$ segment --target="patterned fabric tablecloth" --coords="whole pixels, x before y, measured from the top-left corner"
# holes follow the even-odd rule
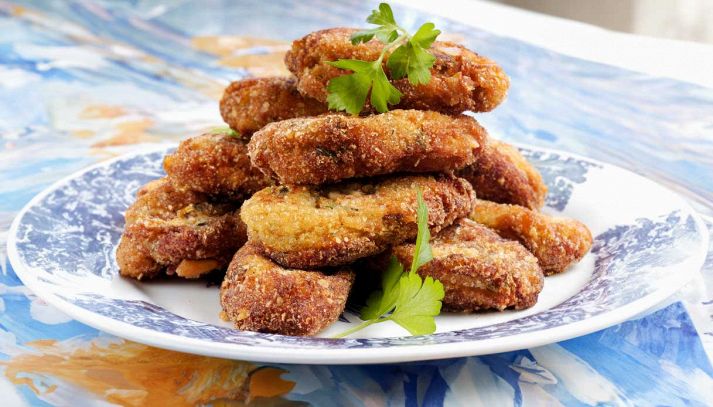
[[[16,277],[4,254],[7,229],[18,210],[51,182],[95,162],[161,142],[176,141],[220,125],[217,101],[228,81],[251,75],[287,74],[281,60],[290,40],[320,28],[342,25],[360,26],[374,3],[311,0],[293,4],[287,1],[133,2],[45,1],[14,3],[0,1],[0,388],[1,405],[176,405],[210,403],[301,404],[394,405],[504,405],[508,404],[585,405],[608,404],[713,405],[713,370],[709,358],[713,353],[713,248],[700,277],[654,313],[590,335],[543,347],[487,356],[395,365],[353,366],[268,365],[195,356],[149,347],[109,336],[68,318],[30,293]],[[397,16],[409,27],[430,19],[453,40],[459,41],[501,63],[513,81],[507,102],[491,113],[477,117],[492,134],[504,139],[570,151],[624,167],[654,179],[689,198],[713,228],[713,90],[576,59],[396,5]]]

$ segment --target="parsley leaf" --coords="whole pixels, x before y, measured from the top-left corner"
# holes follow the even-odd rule
[[[216,135],[226,135],[235,138],[241,138],[241,134],[234,130],[229,127],[225,126],[226,127],[218,127],[214,128],[209,131],[209,134]]]
[[[404,274],[403,265],[392,255],[388,266],[382,277],[382,290],[372,293],[361,313],[363,323],[336,336],[338,338],[346,336],[373,324],[391,320],[405,329],[413,335],[420,335],[432,333],[436,330],[435,317],[440,313],[444,291],[442,283],[428,276],[424,281],[417,273],[418,268],[430,261],[433,257],[429,243],[430,235],[428,228],[428,210],[420,190],[417,193],[417,207],[418,230],[411,270]]]
[[[366,21],[371,24],[387,26],[385,25],[391,25],[395,27],[398,27],[395,21],[391,7],[386,3],[379,3],[379,10],[372,10],[372,12]]]
[[[396,306],[389,319],[400,325],[407,330],[413,335],[420,335],[433,333],[436,328],[435,319],[434,317],[440,313],[442,303],[441,302],[444,297],[444,289],[442,283],[429,276],[424,281],[417,273],[409,273],[402,276],[399,282],[399,296],[396,302]]]
[[[375,37],[385,44],[392,42],[398,38],[398,31],[400,27],[397,24],[394,18],[393,13],[389,5],[385,3],[381,3],[378,10],[373,10],[366,22],[380,26],[375,28],[356,32],[351,37],[351,42],[355,44],[367,42]]]
[[[330,109],[344,110],[353,115],[359,114],[363,107],[368,93],[371,88],[370,101],[373,107],[381,113],[388,111],[387,104],[395,104],[400,101],[401,93],[389,81],[385,74],[380,60],[372,62],[350,59],[342,59],[328,63],[333,66],[353,71],[353,73],[334,78],[329,82],[327,88],[328,92],[327,101]]]
[[[428,22],[422,25],[412,37],[409,42],[424,49],[430,48],[432,44],[436,39],[441,32],[440,30],[436,29],[433,23]]]
[[[429,243],[430,237],[430,232],[428,228],[428,209],[423,199],[422,193],[419,189],[417,192],[417,223],[418,227],[417,238],[415,243],[414,256],[410,271],[413,275],[419,268],[433,259],[432,251]]]
[[[395,256],[391,256],[386,271],[382,276],[382,290],[373,292],[367,300],[366,305],[361,312],[361,318],[365,320],[375,319],[391,311],[394,307],[398,299],[399,291],[397,286],[403,273],[403,265],[399,262]]]
[[[398,104],[402,95],[390,82],[383,68],[384,58],[388,55],[387,64],[392,79],[398,80],[407,77],[411,85],[426,84],[431,80],[430,70],[436,59],[428,50],[440,33],[432,23],[424,23],[413,36],[396,22],[390,6],[382,2],[377,9],[373,11],[366,21],[378,27],[356,32],[350,38],[353,44],[364,43],[376,38],[385,45],[376,61],[344,60],[328,62],[333,66],[353,72],[334,78],[327,85],[329,109],[342,110],[354,115],[359,114],[365,105],[367,97],[371,91],[370,103],[380,113],[388,112],[388,106]]]
[[[393,79],[399,79],[408,76],[409,81],[412,85],[425,84],[429,82],[431,78],[430,68],[432,67],[436,59],[434,56],[427,51],[440,33],[432,23],[425,23],[419,29],[407,42],[399,47],[389,56],[387,64]]]
[[[327,100],[329,109],[348,111],[347,112],[354,115],[359,113],[363,107],[372,82],[370,75],[366,73],[368,68],[359,65],[370,65],[370,63],[356,60],[342,60],[329,63],[337,67],[347,66],[350,61],[353,68],[341,68],[344,69],[351,69],[355,72],[349,75],[345,75],[331,79],[327,87],[328,93]]]

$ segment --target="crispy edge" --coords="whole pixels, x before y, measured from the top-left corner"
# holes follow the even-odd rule
[[[494,230],[502,237],[519,241],[537,257],[539,263],[546,275],[561,273],[582,259],[592,246],[593,240],[592,235],[587,226],[580,221],[568,218],[560,218],[547,215],[516,205],[499,204],[478,199],[470,218]]]
[[[190,138],[181,142],[175,152],[165,156],[163,166],[170,182],[180,188],[195,191],[214,196],[224,197],[235,200],[247,198],[260,189],[273,184],[272,180],[252,165],[248,153],[246,141],[229,135],[209,133]]]
[[[125,231],[125,235],[144,245],[152,258],[161,264],[169,266],[177,265],[183,260],[215,259],[222,269],[227,263],[232,255],[247,239],[245,226],[240,220],[239,211],[235,211],[216,216],[204,216],[200,224],[189,220],[183,221],[174,220],[167,222],[150,220],[146,221],[140,221],[128,227]]]
[[[414,86],[409,83],[407,78],[390,81],[402,93],[401,102],[395,107],[438,111],[443,113],[456,114],[469,110],[482,112],[492,110],[505,99],[509,85],[509,79],[501,67],[491,60],[454,43],[435,41],[430,50],[436,59],[431,71],[431,81],[427,84]],[[325,103],[327,95],[326,85],[332,78],[345,74],[345,71],[332,66],[326,62],[341,59],[377,60],[384,45],[376,39],[360,44],[352,44],[349,37],[356,29],[344,28],[332,28],[311,33],[304,37],[293,42],[291,50],[285,56],[286,67],[298,78],[298,88],[300,92]],[[373,110],[367,103],[365,110]],[[384,63],[386,69],[387,57]]]
[[[170,274],[175,272],[184,260],[215,260],[217,268],[224,268],[232,255],[247,239],[247,232],[234,203],[226,204],[208,204],[206,195],[194,192],[178,189],[164,178],[150,182],[139,190],[136,201],[127,209],[125,229],[116,252],[116,258],[122,276],[140,279],[156,277],[164,271]],[[194,278],[209,271],[205,262],[201,264],[195,262],[179,269],[183,277]],[[192,269],[193,274],[183,273]]]
[[[314,99],[302,95],[296,88],[296,79],[288,77],[269,77],[265,78],[251,78],[233,82],[226,88],[220,102],[220,112],[224,121],[234,130],[244,136],[249,136],[269,123],[292,118],[322,114],[328,111],[326,105]]]
[[[119,242],[116,252],[116,260],[120,271],[120,275],[126,277],[134,278],[138,280],[149,279],[156,277],[163,271],[164,267],[153,259],[148,253],[145,247],[136,239],[123,234]]]
[[[484,199],[500,203],[515,204],[538,211],[544,205],[547,189],[538,170],[523,157],[516,148],[506,143],[490,138],[486,143],[475,163],[457,172],[457,175],[467,179],[478,193],[478,197]]]
[[[307,268],[343,265],[380,252],[392,244],[397,244],[415,238],[417,233],[416,206],[416,189],[420,188],[429,211],[429,228],[435,233],[468,214],[471,210],[475,195],[471,186],[465,180],[446,175],[429,176],[400,176],[369,180],[369,184],[354,183],[336,184],[321,187],[287,186],[267,188],[257,193],[242,206],[241,216],[247,226],[249,238],[266,255],[278,263],[287,267]],[[357,199],[351,192],[360,194]],[[337,212],[334,207],[344,210]]]
[[[419,268],[418,274],[425,278],[429,276],[440,281],[444,285],[445,293],[443,303],[444,309],[449,311],[470,312],[489,309],[502,310],[507,308],[522,309],[531,307],[535,304],[544,284],[544,275],[536,259],[527,249],[517,242],[501,238],[493,231],[468,219],[461,219],[453,225],[443,230],[432,239],[431,243],[434,259]],[[411,243],[392,247],[390,254],[394,254],[407,270],[411,266],[415,245]]]
[[[344,309],[350,289],[354,281],[354,273],[348,268],[341,268],[330,274],[312,270],[301,270],[285,268],[264,257],[252,243],[248,243],[235,254],[221,287],[220,297],[224,318],[232,322],[236,328],[243,330],[302,336],[315,335],[338,319]]]
[[[175,216],[175,212],[186,206],[200,202],[206,198],[204,194],[176,187],[165,177],[151,181],[139,188],[136,194],[136,200],[127,209],[125,213],[125,220],[127,226],[137,222],[142,219],[152,218],[161,219],[169,219]]]
[[[365,117],[357,117],[335,114],[309,118],[299,118],[272,123],[255,133],[248,145],[249,154],[254,165],[266,174],[278,179],[284,184],[308,184],[315,185],[357,177],[364,177],[401,172],[413,173],[436,172],[450,172],[474,163],[488,134],[473,118],[463,115],[455,117],[433,112],[425,112],[413,110],[395,110],[384,114]]]

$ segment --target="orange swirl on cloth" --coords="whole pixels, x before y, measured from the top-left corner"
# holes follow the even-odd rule
[[[5,369],[5,377],[16,385],[27,385],[36,395],[50,394],[65,382],[89,392],[106,401],[123,405],[156,405],[189,406],[208,403],[248,403],[256,398],[277,398],[289,393],[296,384],[281,377],[286,371],[278,368],[257,366],[249,362],[229,360],[175,352],[126,341],[110,341],[99,339],[84,341],[75,339],[65,341],[43,340],[27,343],[28,350],[0,363]],[[58,384],[47,384],[56,380]]]
[[[283,62],[284,56],[290,46],[289,42],[246,36],[194,36],[191,41],[192,48],[217,56],[219,65],[234,68],[243,68],[255,76],[288,75],[289,73]]]

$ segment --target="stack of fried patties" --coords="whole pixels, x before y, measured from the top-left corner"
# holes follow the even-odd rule
[[[164,271],[189,278],[224,267],[235,250],[220,291],[224,317],[240,329],[294,335],[314,335],[337,320],[343,310],[357,274],[378,277],[391,255],[410,268],[417,231],[417,194],[420,190],[426,205],[434,259],[419,269],[419,274],[440,280],[445,287],[444,310],[462,312],[527,308],[536,303],[545,275],[561,272],[580,259],[591,246],[591,234],[581,222],[542,215],[546,191],[540,175],[515,148],[492,138],[473,118],[460,113],[492,111],[504,98],[510,81],[497,64],[459,45],[436,41],[430,50],[436,58],[429,84],[412,86],[407,79],[392,81],[402,94],[401,102],[388,113],[377,114],[367,105],[359,117],[327,111],[327,82],[345,72],[326,63],[340,59],[377,60],[384,44],[374,40],[354,46],[349,39],[354,30],[339,28],[316,32],[294,42],[285,62],[295,77],[246,79],[229,85],[220,104],[224,121],[243,137],[227,135],[204,135],[185,141],[163,164],[169,176],[154,187],[145,187],[127,214],[127,226],[120,250],[129,245],[139,267],[120,266],[123,275],[148,277]],[[161,189],[170,188],[190,196],[167,206],[158,202]],[[154,272],[143,271],[139,261],[152,265]],[[182,250],[184,241],[193,241],[190,250]],[[160,225],[160,231],[153,231],[146,223]],[[151,216],[130,215],[140,211]]]
[[[257,191],[274,183],[250,164],[246,143],[227,134],[206,134],[183,141],[175,152],[164,157],[164,166],[167,176],[149,183],[140,188],[135,201],[126,211],[124,232],[116,252],[117,262],[122,276],[145,280],[166,274],[191,279],[205,276],[213,271],[218,271],[217,277],[221,279],[220,270],[225,270],[233,255],[247,240],[245,225],[240,219],[239,209],[243,201]]]

